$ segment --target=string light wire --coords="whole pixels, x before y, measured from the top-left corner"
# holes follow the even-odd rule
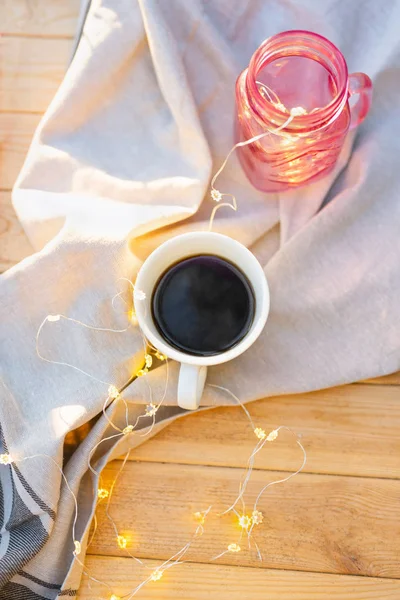
[[[96,443],[89,453],[87,464],[90,471],[101,483],[101,475],[91,463],[96,451],[104,443],[136,433],[139,422],[144,418],[152,418],[150,426],[144,427],[140,437],[150,436],[156,422],[156,414],[166,398],[169,382],[169,360],[146,340],[141,330],[144,360],[143,367],[135,373],[119,388],[112,383],[104,381],[70,363],[52,360],[42,355],[39,349],[39,337],[46,322],[55,322],[64,319],[94,331],[116,333],[126,333],[133,324],[137,324],[134,308],[135,302],[145,299],[144,294],[127,278],[122,277],[118,280],[129,282],[132,293],[132,307],[129,311],[129,325],[123,329],[114,329],[89,325],[79,320],[63,315],[48,315],[40,325],[36,337],[36,351],[38,357],[46,362],[71,368],[100,383],[108,386],[108,393],[101,410],[107,422],[117,433],[107,436]],[[251,538],[254,527],[262,523],[263,515],[258,509],[259,502],[267,489],[273,485],[284,483],[302,471],[306,463],[306,452],[296,435],[289,427],[282,426],[267,434],[261,427],[257,427],[248,409],[232,391],[223,386],[207,384],[211,388],[219,389],[231,397],[241,408],[245,414],[257,441],[248,459],[246,469],[240,481],[238,496],[231,506],[218,516],[221,516],[233,511],[241,528],[240,534],[236,542],[232,542],[219,554],[210,559],[214,561],[229,553],[234,554],[242,552],[241,544],[243,537],[246,533],[249,547],[254,543],[258,556],[262,559],[258,544]],[[296,436],[296,442],[303,451],[303,461],[298,470],[284,478],[266,484],[260,491],[254,503],[251,515],[246,515],[244,497],[253,471],[255,457],[267,443],[275,440],[281,429],[286,429]],[[131,553],[127,538],[121,535],[110,510],[115,488],[129,458],[131,449],[126,454],[109,489],[103,488],[103,483],[96,493],[100,503],[104,498],[106,502],[105,513],[113,528],[118,546],[142,566],[151,571],[149,575],[123,598],[130,600],[147,584],[161,579],[165,571],[177,565],[187,562],[184,558],[194,541],[203,534],[205,521],[212,509],[211,505],[204,511],[194,514],[197,524],[194,535],[180,550],[156,568],[152,568]],[[257,141],[268,135],[279,132],[287,126],[299,112],[299,107],[291,110],[287,120],[277,129],[264,132],[246,141],[237,143],[230,151],[211,181],[211,197],[217,204],[210,215],[209,230],[211,230],[216,212],[220,207],[227,206],[236,211],[238,202],[233,194],[221,192],[215,188],[215,183],[235,149]],[[129,407],[122,393],[134,380],[143,376],[148,387],[150,400],[143,414],[138,415],[134,423],[129,423]],[[78,504],[77,499],[62,469],[53,457],[43,454],[37,454],[20,460],[43,456],[49,458],[57,467],[74,502],[74,516],[71,529],[75,560],[79,563],[89,580],[106,587],[111,593],[111,585],[92,576],[79,557],[82,550],[80,541],[76,539],[76,527],[78,516]],[[153,355],[158,361],[166,363],[166,377],[163,395],[157,404],[153,404],[152,389],[146,376],[153,366]],[[126,426],[122,429],[115,424],[107,414],[107,410],[113,402],[124,402]],[[0,464],[12,466],[13,460],[8,454],[0,455]],[[93,531],[88,546],[92,543],[98,529],[98,520],[95,512]],[[126,306],[130,306],[120,291],[111,300],[113,309],[116,298],[121,298]],[[233,203],[219,202],[225,197],[230,197]],[[240,513],[236,508],[239,501],[243,507]],[[111,598],[120,600],[116,594],[112,593]]]
[[[276,128],[271,130],[268,130],[249,139],[235,144],[228,153],[223,162],[211,180],[211,196],[213,200],[217,202],[211,213],[208,230],[212,231],[215,216],[218,210],[224,207],[229,207],[236,213],[238,209],[236,196],[230,193],[221,192],[215,188],[215,182],[225,168],[231,156],[236,149],[243,147],[258,141],[272,134],[276,134],[289,125],[297,114],[298,108],[292,109],[289,117],[283,124]],[[232,199],[232,203],[226,202],[218,203],[224,197],[229,197]]]
[[[249,457],[245,473],[239,484],[239,493],[233,504],[220,515],[221,516],[233,511],[242,527],[240,535],[236,542],[232,542],[220,553],[210,560],[215,561],[228,553],[234,554],[242,551],[241,544],[244,532],[247,534],[249,549],[251,545],[251,538],[254,526],[262,521],[262,514],[258,509],[258,505],[264,492],[273,485],[286,482],[300,472],[306,464],[306,451],[297,438],[297,443],[303,451],[303,461],[301,467],[295,472],[282,479],[268,483],[261,489],[253,506],[253,515],[258,514],[258,521],[251,520],[245,513],[245,504],[243,499],[253,470],[255,457],[266,443],[275,440],[281,428],[285,429],[296,435],[291,429],[285,426],[281,426],[267,435],[262,428],[256,427],[253,419],[248,409],[232,391],[225,387],[211,384],[206,384],[210,387],[221,390],[232,398],[241,408],[258,440]],[[165,387],[161,400],[157,405],[153,405],[151,397],[145,413],[137,416],[136,420],[133,424],[129,424],[128,413],[125,414],[127,425],[122,431],[107,417],[107,421],[117,432],[102,439],[90,450],[88,458],[88,469],[98,478],[99,472],[90,464],[97,449],[104,443],[134,433],[141,418],[152,416],[152,423],[141,436],[145,436],[150,434],[154,426],[157,411],[164,401],[167,393],[169,377],[168,372],[168,360],[162,355],[161,360],[166,361],[166,380]],[[203,534],[205,520],[211,510],[211,506],[202,513],[195,513],[201,516],[192,539],[188,542],[176,553],[155,569],[151,569],[151,573],[127,595],[129,600],[135,596],[143,586],[149,583],[158,581],[166,570],[188,561],[182,560],[195,540]],[[121,535],[114,519],[110,512],[111,503],[116,485],[125,467],[131,451],[129,450],[123,460],[109,490],[101,488],[106,499],[106,516],[112,525],[118,545],[133,559],[147,569],[151,568],[131,553],[125,537]],[[50,455],[38,454],[20,460],[42,456],[48,456],[59,470],[74,501],[74,516],[72,526],[72,536],[74,547],[74,559],[79,563],[89,580],[105,587],[111,591],[111,587],[108,583],[93,577],[79,557],[81,550],[81,542],[76,539],[76,525],[78,517],[78,506],[77,499],[62,469]],[[113,384],[109,384],[109,392],[103,407],[103,413],[110,402],[120,401],[122,391],[139,376],[135,373],[126,384],[119,389]],[[153,363],[146,357],[144,367],[146,375]],[[92,543],[95,534],[97,530],[97,518],[96,516],[94,530],[88,545]],[[9,464],[7,455],[1,455],[3,464]],[[242,500],[242,513],[238,512],[235,507]],[[258,556],[262,559],[258,544],[253,540]],[[147,344],[144,348],[144,357],[149,356]],[[151,346],[150,351],[159,352]],[[42,358],[48,362],[57,362]],[[149,406],[153,412],[149,413]],[[39,327],[37,339],[40,333]],[[94,328],[101,330],[105,328]]]
[[[272,136],[279,134],[294,141],[298,138],[306,137],[309,133],[303,134],[297,131],[296,136],[288,134],[283,130],[292,122],[295,117],[308,114],[306,110],[301,106],[293,107],[289,110],[284,105],[275,91],[260,81],[256,81],[260,94],[275,106],[280,111],[289,114],[287,120],[279,126],[275,128],[266,128],[266,130],[246,140],[236,143],[229,151],[221,165],[211,180],[211,198],[217,203],[212,210],[209,222],[208,230],[211,231],[213,226],[215,216],[218,210],[223,207],[231,208],[235,213],[238,209],[237,200],[233,194],[222,192],[215,187],[215,183],[225,168],[231,156],[237,149],[254,143],[263,139],[268,136]],[[313,134],[325,129],[335,122],[341,113],[348,99],[345,94],[338,108],[329,120],[319,127],[313,130]],[[225,197],[230,197],[233,202],[219,202]],[[319,111],[321,107],[316,107],[309,114]]]

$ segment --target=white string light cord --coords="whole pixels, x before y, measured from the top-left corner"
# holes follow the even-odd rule
[[[223,516],[233,511],[237,515],[238,523],[242,531],[238,542],[230,544],[223,552],[213,558],[213,561],[220,558],[229,552],[234,553],[241,551],[240,542],[245,531],[248,537],[248,545],[250,550],[251,544],[251,538],[254,527],[260,525],[263,521],[263,514],[258,508],[259,503],[266,490],[275,485],[289,481],[303,470],[306,464],[307,458],[306,450],[300,441],[298,436],[291,428],[282,425],[272,431],[268,435],[262,427],[255,426],[254,422],[247,408],[232,391],[224,387],[211,384],[206,384],[210,387],[223,391],[232,397],[243,410],[253,431],[254,434],[258,440],[248,459],[246,471],[239,484],[239,494],[231,505],[219,515]],[[261,489],[253,505],[251,514],[246,514],[246,506],[244,502],[244,496],[253,471],[255,459],[256,455],[261,451],[267,442],[272,442],[276,440],[281,430],[285,430],[291,433],[296,439],[296,443],[302,451],[302,463],[298,469],[284,478],[270,482]],[[262,556],[257,544],[253,539],[256,548],[258,559],[262,561]],[[242,510],[240,513],[236,510],[236,506],[240,501],[242,505]]]
[[[180,564],[184,564],[188,560],[183,560],[193,543],[203,534],[205,521],[211,511],[211,505],[207,510],[194,513],[193,517],[197,525],[194,535],[181,549],[160,565],[154,569],[148,566],[130,552],[128,539],[120,533],[113,517],[110,512],[111,502],[117,483],[123,471],[129,456],[130,450],[125,456],[117,473],[108,490],[103,485],[97,490],[98,504],[107,498],[106,515],[113,527],[118,547],[126,552],[130,558],[150,571],[149,575],[127,594],[121,597],[113,593],[110,584],[95,577],[90,573],[79,557],[82,551],[82,541],[76,539],[76,525],[78,517],[78,506],[77,499],[62,469],[51,456],[44,454],[39,454],[15,460],[8,454],[0,454],[0,465],[11,465],[16,462],[42,457],[50,459],[59,471],[73,500],[74,506],[74,516],[71,530],[74,560],[78,562],[89,581],[102,586],[108,590],[110,600],[131,600],[146,584],[160,581],[165,571]],[[306,461],[306,453],[301,443],[296,439],[297,443],[303,451],[303,462],[300,468],[283,479],[270,482],[261,489],[255,501],[251,515],[246,514],[243,498],[253,470],[255,457],[267,442],[274,441],[281,429],[285,429],[296,435],[291,429],[282,426],[268,434],[260,427],[256,426],[249,411],[240,400],[227,388],[209,384],[209,386],[219,389],[231,396],[243,410],[253,431],[257,438],[257,442],[249,457],[245,473],[239,485],[239,494],[230,507],[220,514],[220,517],[232,511],[236,514],[241,531],[239,538],[234,542],[230,543],[224,551],[209,560],[214,561],[229,553],[237,553],[242,550],[240,545],[243,535],[247,533],[249,550],[253,530],[255,526],[261,525],[263,518],[262,512],[257,509],[264,493],[270,486],[285,482],[299,473],[304,468]],[[139,418],[152,416],[153,422],[144,435],[149,435],[154,425],[155,415],[165,398],[168,384],[168,374],[165,389],[160,402],[148,411],[138,417],[134,425],[128,425],[122,430],[102,440],[93,447],[88,458],[88,467],[96,476],[100,474],[91,465],[92,457],[98,447],[105,441],[136,433],[135,429],[139,422]],[[127,384],[118,390],[118,394],[109,392],[108,398],[112,401],[118,401]],[[148,359],[143,366],[145,376],[152,365]],[[94,536],[98,530],[96,521],[94,531],[88,545],[92,543]],[[260,551],[255,541],[254,542],[259,559],[263,560]],[[238,512],[236,508],[237,503],[242,501],[242,511]],[[150,352],[154,352],[154,348],[149,348]],[[46,362],[53,362],[49,358]],[[166,360],[166,356],[160,358]]]
[[[57,322],[61,319],[75,323],[90,330],[115,333],[123,333],[129,330],[132,325],[137,323],[133,307],[129,312],[129,318],[130,324],[126,328],[116,329],[93,326],[64,315],[48,315],[40,325],[36,337],[36,350],[38,357],[46,362],[71,368],[102,384],[108,385],[108,395],[104,403],[102,411],[109,424],[118,433],[105,437],[90,450],[88,460],[88,467],[95,476],[100,474],[91,466],[91,460],[93,455],[102,443],[127,435],[134,433],[140,419],[152,417],[152,423],[141,436],[149,435],[152,431],[156,421],[156,413],[164,401],[167,393],[169,374],[168,358],[156,349],[150,349],[158,360],[166,363],[166,381],[163,396],[158,404],[154,405],[151,400],[144,413],[138,416],[134,424],[129,424],[129,417],[128,406],[121,393],[138,377],[145,376],[153,365],[153,357],[147,350],[148,346],[143,334],[142,336],[144,351],[144,365],[119,389],[112,383],[102,380],[70,363],[50,359],[42,355],[39,349],[39,338],[45,324]],[[145,564],[141,560],[133,556],[127,549],[127,540],[119,534],[114,520],[108,512],[113,490],[129,456],[128,452],[115,479],[111,486],[110,492],[104,488],[98,489],[98,497],[100,501],[108,497],[106,513],[114,528],[119,547],[126,550],[131,557],[141,564]],[[62,470],[50,455],[49,457],[61,472],[69,491],[73,495],[75,510],[72,533],[74,548],[74,557],[79,563],[90,580],[105,586],[110,589],[109,585],[92,576],[78,557],[82,551],[81,542],[75,539],[75,529],[78,516],[78,507],[76,498]],[[126,426],[122,429],[115,425],[107,415],[106,409],[111,403],[122,399],[125,405]],[[135,292],[134,284],[129,280],[122,277],[132,286],[132,297]],[[97,517],[95,527],[89,545],[93,541],[97,528]],[[112,307],[117,297],[121,297],[121,291],[112,298]],[[4,464],[11,464],[7,456],[3,455]],[[180,558],[180,553],[178,559],[173,562],[177,564]],[[149,385],[150,395],[151,390]]]
[[[218,210],[223,207],[228,207],[236,212],[238,208],[236,197],[231,193],[222,192],[215,188],[215,182],[225,168],[233,152],[238,148],[246,146],[256,142],[272,134],[277,134],[290,124],[294,118],[294,117],[304,113],[300,106],[291,109],[289,118],[280,126],[274,129],[270,129],[247,140],[235,144],[228,153],[222,164],[213,177],[211,181],[211,199],[218,203],[213,209],[210,217],[208,230],[211,231],[212,229],[215,216]],[[223,197],[230,197],[232,201],[231,203],[225,202],[220,203]]]
[[[260,94],[275,106],[280,111],[288,114],[287,120],[279,127],[270,129],[268,128],[263,132],[247,140],[235,144],[228,153],[222,164],[213,177],[211,181],[211,197],[217,204],[213,209],[210,217],[208,230],[211,231],[216,213],[221,207],[230,207],[235,213],[238,209],[236,197],[231,193],[222,192],[215,187],[215,182],[225,168],[231,156],[236,149],[252,144],[268,136],[279,134],[292,140],[297,139],[283,131],[292,122],[295,117],[313,113],[321,109],[318,106],[308,113],[302,106],[294,107],[288,110],[281,101],[276,93],[266,85],[256,80]],[[347,101],[347,96],[344,99],[332,117],[319,128],[313,129],[313,134],[325,129],[331,125],[338,117]],[[219,203],[225,197],[230,197],[232,201]],[[297,133],[296,137],[300,139],[308,134]]]
[[[36,351],[39,358],[49,363],[73,369],[100,383],[108,386],[108,393],[102,408],[103,415],[114,433],[101,440],[90,450],[88,458],[88,469],[101,481],[101,474],[92,466],[92,460],[98,448],[105,442],[136,434],[142,437],[149,436],[156,422],[156,414],[166,397],[169,379],[169,366],[167,358],[147,342],[142,333],[144,358],[143,366],[122,386],[118,387],[114,384],[103,380],[70,363],[50,359],[40,352],[40,335],[46,323],[55,323],[62,319],[94,331],[124,334],[137,323],[133,300],[143,299],[141,293],[129,279],[121,278],[129,283],[132,291],[132,304],[124,299],[121,292],[117,293],[112,300],[112,307],[118,297],[128,306],[128,316],[129,324],[126,328],[114,329],[90,325],[64,315],[48,315],[41,324],[36,335]],[[281,426],[268,434],[260,427],[256,426],[249,411],[240,400],[228,388],[208,384],[226,393],[242,408],[257,440],[256,444],[249,457],[247,467],[239,484],[239,492],[237,498],[220,516],[233,512],[237,517],[241,532],[238,540],[229,544],[225,550],[210,560],[214,561],[228,553],[236,553],[241,551],[240,543],[245,533],[248,538],[248,546],[250,550],[252,533],[255,526],[261,525],[264,517],[258,507],[264,493],[270,486],[285,482],[302,471],[306,463],[306,452],[293,431],[287,427]],[[62,469],[50,455],[39,454],[17,460],[8,454],[0,454],[0,465],[11,465],[15,462],[41,457],[49,458],[57,467],[74,502],[74,516],[71,530],[74,560],[78,562],[88,579],[106,588],[109,594],[109,600],[131,600],[147,583],[160,581],[165,571],[180,564],[187,562],[184,558],[195,540],[203,534],[205,522],[212,509],[211,505],[205,510],[194,513],[193,517],[197,525],[193,536],[181,549],[155,569],[148,566],[130,551],[128,539],[120,533],[110,509],[115,489],[129,457],[130,450],[125,456],[109,490],[101,484],[97,491],[98,504],[107,499],[105,513],[113,528],[118,547],[126,552],[130,558],[150,571],[149,575],[133,589],[122,597],[115,594],[108,583],[92,576],[79,557],[82,551],[82,541],[76,539],[76,525],[78,517],[78,506],[77,499]],[[296,442],[303,451],[303,461],[301,467],[295,472],[282,479],[268,483],[260,491],[253,506],[251,515],[246,514],[244,496],[253,471],[255,457],[263,448],[266,443],[274,441],[281,429],[286,429],[296,436]],[[138,415],[134,423],[130,423],[128,405],[122,395],[124,390],[138,377],[145,376],[154,365],[153,358],[166,363],[166,380],[163,396],[157,404],[153,403],[151,386],[145,377],[150,396],[150,400],[143,414]],[[224,168],[230,156],[236,147],[251,143],[273,132],[266,132],[246,142],[237,144],[230,152],[221,167],[212,179],[212,198],[218,202],[224,196],[230,196],[233,204],[223,203],[215,207],[210,218],[210,230],[217,209],[223,206],[229,206],[237,211],[236,198],[231,194],[221,194],[214,186],[216,180]],[[110,405],[120,401],[125,404],[125,425],[122,429],[111,420],[106,410]],[[142,418],[152,418],[150,426],[138,429]],[[95,516],[94,528],[88,546],[92,543],[98,529],[97,517]],[[291,113],[286,122],[274,132],[281,130],[289,124],[295,115]],[[254,540],[259,559],[263,560],[260,551]],[[235,508],[240,501],[241,513]]]

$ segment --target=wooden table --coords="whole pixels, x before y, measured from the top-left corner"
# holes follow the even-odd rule
[[[257,540],[265,560],[260,564],[249,553],[228,554],[214,564],[209,561],[237,535],[230,518],[211,520],[206,532],[187,557],[192,562],[170,570],[160,581],[144,588],[137,597],[150,599],[291,600],[400,600],[400,375],[380,379],[315,393],[262,400],[250,406],[251,413],[266,430],[283,423],[302,433],[309,458],[304,472],[285,485],[272,487],[260,504],[266,520],[257,532]],[[129,537],[132,551],[147,563],[157,565],[184,545],[193,532],[192,513],[211,504],[226,504],[233,499],[248,455],[255,441],[240,409],[233,408],[192,415],[170,426],[153,440],[144,444],[127,464],[111,506],[117,523]],[[32,251],[11,207],[10,190],[19,171],[35,128],[62,78],[70,54],[78,10],[78,0],[4,0],[0,6],[0,19],[3,35],[1,42],[0,115],[1,154],[0,161],[0,269],[5,271]],[[141,574],[116,544],[114,533],[100,508],[101,535],[96,536],[86,563],[92,575],[108,580],[115,594],[122,596],[140,581]],[[301,457],[289,435],[283,435],[259,457],[250,488],[250,496],[265,483],[298,467]],[[110,598],[110,593],[83,578],[79,599]],[[120,464],[117,460],[106,469],[104,482],[111,481]]]

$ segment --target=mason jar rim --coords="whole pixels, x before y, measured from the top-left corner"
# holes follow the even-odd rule
[[[316,33],[304,30],[291,30],[269,37],[264,41],[253,55],[250,61],[246,76],[246,85],[249,105],[261,123],[272,122],[275,127],[282,126],[288,119],[289,113],[279,109],[262,95],[257,84],[257,77],[262,68],[273,60],[285,56],[305,56],[325,66],[335,81],[337,91],[335,97],[326,105],[310,113],[296,115],[284,130],[289,131],[308,131],[320,128],[331,121],[342,112],[348,98],[348,70],[344,56],[336,46],[326,38]]]

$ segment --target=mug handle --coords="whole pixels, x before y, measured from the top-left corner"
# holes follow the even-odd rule
[[[199,407],[207,375],[207,366],[199,366],[181,363],[179,376],[177,397],[179,406],[184,409],[189,410],[195,410]]]
[[[370,108],[372,99],[372,81],[366,74],[358,72],[349,75],[349,98],[353,96],[358,95],[356,103],[350,107],[351,118],[350,129],[351,130],[358,126],[365,118]]]

